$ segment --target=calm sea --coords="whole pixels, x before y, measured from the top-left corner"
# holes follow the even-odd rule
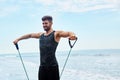
[[[61,78],[61,80],[120,80],[120,49],[110,49],[106,50],[85,50],[71,51],[71,54],[69,58],[66,66],[64,70],[63,74]],[[25,73],[23,68],[18,54],[16,50],[16,53],[12,54],[11,53],[7,54],[0,54],[0,80],[27,80]],[[39,58],[39,52],[37,53],[21,53],[26,69],[29,76],[30,80],[37,80],[38,71],[39,63],[40,65]],[[67,56],[69,51],[59,51],[55,53],[59,64],[60,74]]]

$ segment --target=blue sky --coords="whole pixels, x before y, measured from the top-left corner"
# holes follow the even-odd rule
[[[43,32],[42,24],[41,23],[41,17],[45,15],[49,15],[53,16],[54,23],[52,27],[56,30],[72,31],[78,36],[78,40],[74,48],[74,50],[95,49],[120,49],[120,1],[118,0],[0,0],[0,28],[1,26],[0,32],[1,36],[0,41],[0,54],[3,53],[15,53],[16,51],[12,41],[20,36],[28,33],[39,32]],[[28,40],[21,41],[19,42],[20,50],[23,52],[39,52],[39,49],[38,40],[34,39],[30,39]],[[65,50],[69,50],[69,47],[67,39],[61,39],[61,40],[57,49],[58,51]]]

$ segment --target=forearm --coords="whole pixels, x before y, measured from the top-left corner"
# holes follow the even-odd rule
[[[31,34],[27,34],[20,37],[16,39],[19,41],[25,39],[31,38]]]
[[[31,38],[31,34],[27,34],[25,35],[24,35],[20,37],[13,41],[14,44],[16,44],[21,40],[22,40],[26,39]]]

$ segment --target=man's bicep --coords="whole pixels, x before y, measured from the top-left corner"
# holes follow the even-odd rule
[[[69,32],[61,31],[59,33],[60,38],[61,37],[68,37],[69,36]]]
[[[42,33],[32,33],[31,36],[33,38],[39,38],[40,37]]]

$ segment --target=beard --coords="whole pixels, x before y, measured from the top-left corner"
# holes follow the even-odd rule
[[[43,27],[45,31],[49,31],[50,29],[50,27],[46,26]]]

